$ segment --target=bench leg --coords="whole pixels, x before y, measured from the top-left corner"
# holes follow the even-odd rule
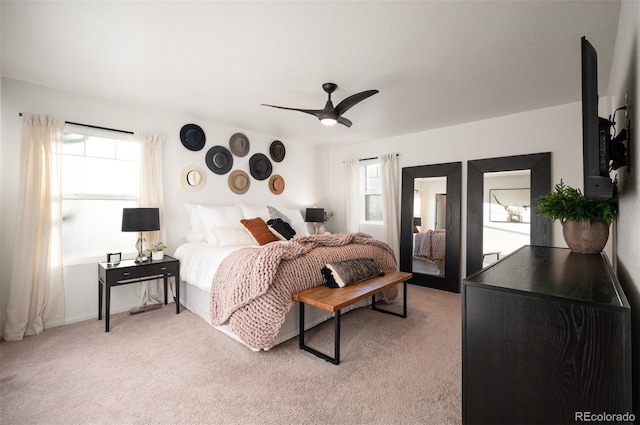
[[[306,345],[305,340],[305,302],[299,302],[299,348],[306,351],[334,364],[339,365],[340,361],[340,327],[341,311],[339,310],[335,312],[334,319],[334,356],[333,358]],[[381,309],[376,307],[375,298],[375,294],[372,298],[372,309],[380,312],[404,318],[407,318],[407,282],[403,281],[403,313],[398,313]]]
[[[337,365],[340,363],[340,325],[341,311],[339,310],[335,312],[334,321],[334,327],[335,325],[334,334],[334,359],[332,362]]]
[[[305,321],[304,317],[305,313],[305,302],[299,302],[300,307],[299,321],[300,328],[299,335],[299,348],[336,365],[339,365],[340,361],[340,319],[341,315],[340,310],[336,311],[334,318],[334,356],[333,358],[312,348],[305,344],[305,339],[304,335],[305,331]]]
[[[376,307],[375,295],[372,296],[372,309],[376,311],[396,316],[404,318],[408,317],[407,316],[407,283],[405,280],[403,283],[403,313],[398,313],[382,309]]]

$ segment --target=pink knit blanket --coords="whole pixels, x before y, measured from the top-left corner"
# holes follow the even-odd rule
[[[414,247],[414,255],[425,257],[431,260],[436,259],[445,259],[446,233],[444,230],[428,230],[424,233],[415,233],[414,236],[415,240]]]
[[[331,235],[317,235],[295,238],[285,243],[271,243],[259,248],[245,248],[235,251],[223,260],[213,279],[211,294],[211,318],[214,325],[230,325],[233,332],[247,345],[255,349],[266,349],[272,346],[287,313],[293,305],[291,295],[299,291],[324,284],[321,268],[327,263],[358,258],[372,258],[378,267],[384,270],[397,270],[397,265],[393,251],[387,244],[362,233],[350,233]],[[398,291],[395,287],[384,295],[385,301],[391,302],[397,295]]]

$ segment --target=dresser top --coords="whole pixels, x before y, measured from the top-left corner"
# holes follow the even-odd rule
[[[524,246],[500,261],[466,278],[464,282],[470,284],[478,283],[518,291],[615,307],[630,307],[617,279],[613,272],[605,254],[581,254],[572,252],[566,248],[531,246]]]

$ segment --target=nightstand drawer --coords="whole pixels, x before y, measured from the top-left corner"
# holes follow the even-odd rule
[[[141,278],[145,277],[146,278],[156,275],[162,275],[166,274],[170,276],[175,276],[177,272],[177,262],[160,262],[158,263],[152,263],[137,265],[130,267],[119,267],[106,270],[106,277],[108,281],[113,282]]]
[[[145,266],[137,266],[137,267],[122,269],[116,269],[107,271],[108,280],[112,282],[117,281],[132,279],[149,276],[150,275],[157,274],[147,269]]]

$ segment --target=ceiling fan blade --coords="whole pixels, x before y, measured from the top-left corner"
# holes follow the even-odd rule
[[[297,111],[313,115],[317,117],[319,117],[320,113],[324,112],[324,110],[314,110],[295,108],[285,107],[273,105],[265,104],[261,104],[262,106],[266,106],[281,109]]]
[[[340,116],[352,107],[363,100],[379,92],[378,90],[370,90],[361,92],[348,97],[341,101],[335,108],[335,110],[338,114]]]
[[[339,117],[337,121],[337,122],[346,126],[346,127],[350,127],[352,126],[352,122],[349,120],[343,117]]]

